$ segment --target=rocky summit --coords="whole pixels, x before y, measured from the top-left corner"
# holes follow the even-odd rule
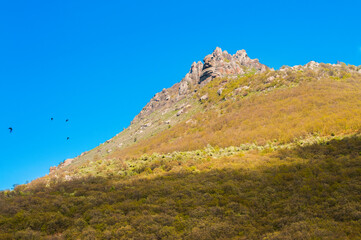
[[[137,121],[152,113],[155,110],[160,108],[169,106],[193,93],[197,88],[206,84],[215,78],[230,75],[242,75],[249,71],[250,69],[256,72],[264,72],[269,69],[266,65],[261,64],[258,59],[253,59],[249,58],[245,50],[239,50],[233,55],[232,55],[218,47],[211,54],[207,55],[203,60],[204,63],[200,62],[193,62],[189,71],[181,81],[168,89],[164,89],[153,97],[150,101],[134,119],[133,121]]]

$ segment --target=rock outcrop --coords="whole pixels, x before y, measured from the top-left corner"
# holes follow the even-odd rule
[[[175,103],[188,96],[193,94],[197,87],[201,86],[211,81],[215,78],[230,75],[240,75],[244,74],[248,71],[263,72],[270,68],[265,65],[261,64],[258,59],[253,59],[249,58],[245,50],[239,50],[233,56],[226,51],[222,51],[221,48],[217,47],[212,54],[207,55],[203,60],[204,64],[201,62],[194,62],[191,66],[190,70],[180,82],[175,84],[171,88],[165,89],[155,95],[150,101],[134,119],[132,122],[133,123],[142,119],[156,110],[169,107]]]
[[[245,50],[241,50],[237,51],[233,56],[226,51],[222,51],[218,46],[211,55],[207,55],[204,59],[204,63],[201,75],[198,82],[199,84],[203,83],[207,83],[213,79],[217,77],[221,77],[227,75],[241,75],[245,73],[247,69],[253,69],[260,72],[267,71],[268,67],[260,63],[259,63],[258,59],[250,59],[247,54]]]
[[[198,63],[194,62],[191,67],[190,70],[182,80],[179,85],[179,89],[178,90],[179,96],[182,96],[187,94],[188,93],[191,86],[195,86],[199,81],[200,78],[202,74],[203,68],[203,63],[199,61]]]
[[[52,166],[51,168],[50,166],[49,173],[50,174],[52,174],[56,171],[57,167],[56,166]]]

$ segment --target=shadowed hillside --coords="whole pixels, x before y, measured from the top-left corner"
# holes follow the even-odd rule
[[[361,237],[361,196],[360,192],[361,180],[361,137],[352,137],[339,140],[333,140],[303,147],[273,151],[255,150],[233,152],[228,156],[213,158],[208,154],[199,152],[196,159],[179,158],[173,159],[154,158],[144,161],[143,170],[139,170],[131,176],[101,178],[101,177],[84,178],[56,184],[50,187],[39,186],[31,192],[23,192],[20,186],[14,192],[2,192],[0,199],[0,239],[30,239],[29,235],[39,240],[43,236],[50,236],[45,239],[96,239],[97,235],[101,239],[241,239],[357,239]],[[217,150],[212,151],[217,155]]]

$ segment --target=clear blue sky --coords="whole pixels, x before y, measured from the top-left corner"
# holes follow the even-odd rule
[[[95,147],[127,127],[133,118],[155,93],[180,81],[189,69],[192,62],[201,60],[218,46],[232,54],[239,49],[245,49],[251,58],[259,58],[261,62],[271,67],[278,68],[284,65],[304,64],[311,60],[334,63],[338,60],[355,65],[361,65],[361,1],[211,1],[65,1],[15,1],[5,0],[0,3],[0,178],[0,189],[6,189],[47,174],[50,166],[56,165],[65,159],[74,157]],[[9,135],[8,126],[13,126],[13,133]]]

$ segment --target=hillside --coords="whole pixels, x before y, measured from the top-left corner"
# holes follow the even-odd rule
[[[361,239],[361,120],[361,67],[343,64],[327,64],[311,62],[303,66],[283,67],[279,70],[270,69],[255,59],[250,59],[244,49],[233,55],[217,47],[214,52],[204,58],[203,62],[193,63],[190,70],[180,82],[156,94],[125,130],[98,147],[52,168],[50,174],[25,185],[17,186],[14,191],[0,192],[0,239],[254,239]]]

